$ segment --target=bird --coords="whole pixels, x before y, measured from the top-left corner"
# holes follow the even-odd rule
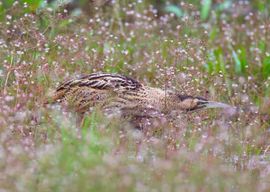
[[[82,115],[94,108],[98,107],[105,111],[113,113],[117,111],[124,117],[131,117],[131,119],[148,118],[162,114],[167,114],[172,111],[176,110],[189,112],[204,108],[227,107],[230,105],[222,103],[207,100],[206,98],[198,96],[187,95],[178,93],[176,91],[166,90],[145,85],[134,79],[125,75],[100,72],[85,75],[65,81],[58,86],[51,97],[46,102],[46,104],[61,103],[78,113]]]

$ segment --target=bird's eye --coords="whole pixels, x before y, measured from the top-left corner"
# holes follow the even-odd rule
[[[183,101],[187,99],[192,99],[194,97],[187,95],[178,95],[178,98],[182,101]]]

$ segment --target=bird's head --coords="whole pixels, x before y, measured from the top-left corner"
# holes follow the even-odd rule
[[[171,96],[171,98],[173,102],[170,103],[171,107],[171,109],[189,111],[194,111],[198,109],[207,108],[223,108],[230,107],[232,106],[223,103],[212,101],[210,101],[202,97],[190,96],[191,95],[174,94],[174,96]]]
[[[195,97],[187,95],[177,95],[177,102],[178,108],[183,109],[181,110],[192,111],[199,109],[207,107],[207,105],[209,102],[208,100],[202,97]]]

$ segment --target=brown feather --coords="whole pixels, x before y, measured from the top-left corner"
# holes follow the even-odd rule
[[[112,109],[116,108],[121,110],[124,109],[144,109],[151,108],[161,112],[168,112],[175,109],[184,110],[192,109],[196,108],[197,98],[190,96],[184,96],[170,91],[169,94],[162,89],[145,86],[136,80],[122,75],[105,73],[95,73],[70,80],[64,82],[59,86],[57,88],[54,94],[51,98],[52,103],[57,102],[64,103],[70,107],[75,109],[75,111],[83,113],[87,111],[92,107],[99,106],[104,109]]]

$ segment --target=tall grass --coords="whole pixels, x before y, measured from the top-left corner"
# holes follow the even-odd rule
[[[90,17],[85,11],[78,15],[71,11],[67,12],[64,7],[51,7],[40,1],[27,2],[3,1],[0,7],[1,14],[0,39],[0,189],[4,191],[269,191],[270,165],[269,153],[270,139],[269,128],[270,84],[269,39],[269,17],[267,1],[238,1],[225,1],[221,4],[211,1],[187,1],[180,3],[176,1],[159,3],[152,1],[119,1],[97,8]],[[86,116],[81,129],[76,126],[76,114],[64,111],[57,105],[43,107],[43,102],[60,81],[82,74],[87,74],[96,71],[115,72],[131,76],[148,85],[178,90],[179,92],[204,96],[210,99],[225,102],[237,107],[237,111],[208,110],[189,113],[172,112],[164,124],[151,125],[142,131],[134,129],[129,123],[117,118],[106,117],[98,110]]]

